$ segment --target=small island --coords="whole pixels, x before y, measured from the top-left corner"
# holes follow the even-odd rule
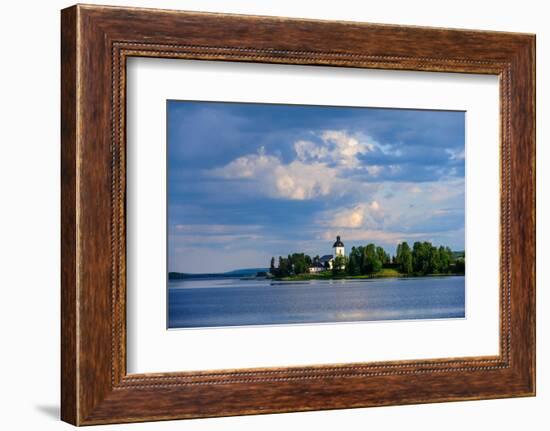
[[[390,256],[383,247],[371,243],[365,246],[352,247],[350,254],[346,256],[345,247],[339,235],[336,239],[333,245],[334,254],[312,257],[304,253],[296,253],[290,254],[286,257],[279,256],[276,264],[275,256],[271,258],[269,272],[261,275],[284,281],[297,281],[319,279],[361,279],[403,277],[458,275],[465,275],[465,251],[453,251],[448,247],[442,245],[438,247],[427,241],[414,243],[412,247],[405,241],[398,244],[395,255]]]

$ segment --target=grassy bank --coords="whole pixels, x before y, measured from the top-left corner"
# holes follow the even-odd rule
[[[342,275],[335,275],[330,271],[326,271],[314,274],[302,274],[279,278],[274,278],[274,280],[285,281],[296,281],[319,280],[344,279],[368,279],[389,278],[412,277],[416,277],[423,276],[421,277],[440,276],[448,276],[465,275],[463,274],[456,274],[452,273],[446,274],[424,274],[420,275],[416,274],[410,274],[408,275],[401,273],[394,269],[390,268],[385,268],[380,271],[369,275],[360,275],[352,276],[344,274]]]
[[[335,275],[330,271],[325,271],[320,273],[308,274],[301,274],[285,277],[279,278],[275,278],[276,280],[287,281],[303,281],[307,280],[340,279],[361,279],[384,278],[392,278],[401,277],[405,276],[394,269],[385,268],[378,272],[367,275],[362,275],[352,276],[344,274],[342,275]]]

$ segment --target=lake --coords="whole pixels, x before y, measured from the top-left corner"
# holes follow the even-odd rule
[[[262,279],[245,280],[233,278],[170,280],[168,292],[168,328],[189,328],[258,325],[269,325],[392,320],[419,319],[444,319],[465,317],[465,280],[463,276],[331,280],[315,280],[299,282],[285,282]]]

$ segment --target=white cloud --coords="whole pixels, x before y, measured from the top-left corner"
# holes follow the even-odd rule
[[[318,145],[310,141],[300,140],[294,143],[294,149],[298,159],[305,162],[313,160],[320,161],[327,161],[330,157],[330,153],[328,147],[323,145]]]
[[[338,184],[343,182],[337,178],[337,173],[336,169],[328,167],[321,163],[306,164],[299,161],[294,161],[287,165],[279,164],[272,169],[271,174],[271,178],[267,177],[268,181],[268,186],[271,187],[270,193],[278,197],[296,200],[304,200],[329,195]]]
[[[377,165],[369,165],[365,167],[369,175],[376,177],[384,170],[383,166]]]
[[[381,208],[380,204],[376,201],[372,201],[369,206],[369,208],[373,211],[377,212],[381,210]]]
[[[338,131],[326,131],[321,134],[322,143],[318,144],[308,141],[300,140],[293,145],[297,157],[289,163],[284,163],[278,156],[267,154],[262,146],[257,154],[248,154],[237,158],[222,167],[210,170],[209,174],[214,176],[228,179],[255,180],[260,192],[272,197],[296,200],[308,200],[333,194],[340,195],[346,193],[347,188],[352,182],[341,177],[342,169],[356,167],[359,163],[357,156],[373,149],[373,144],[360,141],[344,132]],[[368,185],[354,183],[350,189],[365,191]],[[381,167],[373,166],[373,172],[380,172]]]
[[[266,155],[264,147],[261,147],[257,154],[246,155],[238,158],[221,168],[216,168],[211,170],[210,173],[217,176],[229,179],[237,179],[254,178],[258,176],[267,169],[271,169],[275,165],[280,164],[280,160],[274,156]]]
[[[325,144],[334,146],[331,155],[333,157],[333,161],[340,165],[348,167],[355,167],[359,165],[358,155],[365,154],[375,149],[374,144],[366,139],[360,141],[359,139],[350,135],[344,131],[335,131],[325,131],[320,135]]]
[[[321,142],[317,143],[310,141],[303,140],[297,141],[294,145],[294,149],[297,155],[297,159],[303,162],[310,162],[314,161],[339,166],[345,168],[353,168],[357,167],[361,164],[359,156],[375,150],[375,144],[370,138],[353,136],[345,131],[326,130],[319,135]]]
[[[334,216],[330,223],[331,226],[338,227],[353,228],[357,228],[362,226],[365,218],[365,205],[359,205],[354,208],[350,210],[345,210],[337,212]]]
[[[319,162],[306,163],[299,160],[295,160],[287,164],[283,163],[278,157],[265,154],[263,148],[256,154],[252,154],[240,157],[221,168],[217,168],[210,171],[211,175],[229,179],[256,179],[260,191],[269,196],[294,200],[305,200],[329,195],[337,185],[343,182],[337,178],[338,173],[336,169]]]
[[[296,200],[308,200],[332,195],[341,196],[351,191],[364,194],[376,188],[375,183],[368,183],[350,178],[348,174],[354,170],[366,172],[376,179],[385,169],[382,165],[367,165],[360,157],[380,147],[380,151],[390,151],[391,147],[387,145],[382,146],[365,135],[353,135],[341,130],[326,130],[318,134],[319,141],[298,140],[294,144],[295,158],[286,164],[279,156],[266,153],[262,146],[257,153],[244,155],[233,160],[224,166],[210,170],[209,175],[228,179],[253,180],[247,184],[258,192],[276,198]],[[389,171],[393,172],[392,166]]]
[[[384,218],[384,213],[380,204],[376,200],[369,203],[362,203],[349,208],[340,209],[326,212],[321,215],[320,223],[325,226],[329,226],[333,228],[340,228],[355,229],[363,227],[373,228],[376,226],[380,225]]]

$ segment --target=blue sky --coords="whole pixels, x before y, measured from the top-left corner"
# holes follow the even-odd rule
[[[271,256],[287,255],[294,252],[305,252],[313,256],[329,254],[336,235],[341,235],[348,254],[352,246],[376,243],[394,255],[398,241],[428,241],[449,246],[455,250],[464,250],[465,162],[465,112],[366,108],[176,101],[167,101],[168,151],[168,267],[170,271],[189,272],[220,272],[239,268],[268,267]]]

